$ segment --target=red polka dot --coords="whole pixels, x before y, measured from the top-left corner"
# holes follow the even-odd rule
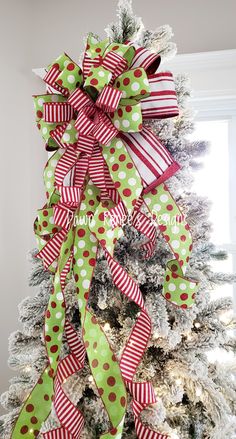
[[[119,157],[119,161],[123,162],[123,160],[124,162],[126,158],[125,154],[121,154]]]
[[[78,282],[79,278],[78,274],[76,273],[74,276],[75,282]]]
[[[91,258],[90,260],[89,258],[89,265],[91,266],[95,266],[96,262],[96,259],[95,258]]]
[[[113,172],[114,171],[117,171],[119,169],[119,165],[118,164],[114,164],[112,167]]]
[[[110,376],[109,378],[108,376],[107,383],[109,386],[114,386],[116,383],[116,381],[114,377],[113,376]]]
[[[61,68],[60,67],[58,63],[54,63],[52,67],[56,68],[57,69]]]
[[[178,266],[174,264],[172,264],[171,269],[171,270],[175,272],[176,271],[178,270]]]
[[[47,401],[49,400],[49,395],[47,394],[44,395],[44,400]]]
[[[43,221],[42,225],[44,226],[42,227],[47,227],[48,225],[47,221]]]
[[[116,435],[117,431],[117,428],[112,428],[110,431],[111,435]]]
[[[39,377],[38,384],[43,384],[43,380],[44,379],[40,378]]]
[[[166,277],[166,281],[169,281],[170,280],[170,276],[168,274]]]
[[[58,232],[58,228],[56,227],[55,226],[52,230],[53,235],[54,234]]]
[[[51,315],[49,310],[47,310],[46,313],[46,317],[49,318],[50,318]]]
[[[75,66],[74,63],[69,63],[67,66],[67,70],[71,71],[74,70]]]
[[[185,226],[185,229],[189,231],[190,229],[190,227],[187,223]]]
[[[106,370],[108,370],[110,367],[108,363],[104,363],[103,365],[103,369]]]
[[[89,251],[84,251],[83,254],[84,257],[88,257],[89,255]]]
[[[123,195],[127,197],[131,195],[131,190],[128,188],[127,188],[123,190]]]
[[[36,438],[39,434],[39,430],[34,430],[34,435]]]
[[[111,392],[108,397],[109,401],[114,402],[116,399],[116,394],[113,392]]]
[[[103,234],[104,234],[105,230],[104,227],[99,227],[98,229],[98,233]]]
[[[121,108],[119,108],[117,112],[118,112],[118,116],[121,117],[123,116],[123,112]]]
[[[44,210],[43,213],[44,216],[48,216],[48,211],[46,210]]]
[[[100,242],[100,243],[102,246],[106,246],[106,240],[105,239],[101,239]]]
[[[112,356],[112,359],[115,363],[116,361],[116,357],[114,353]]]
[[[185,241],[186,240],[186,236],[185,235],[181,235],[180,239],[182,240],[180,241]]]
[[[100,221],[104,221],[104,212],[101,212],[98,217]]]
[[[57,305],[56,302],[52,301],[51,303],[51,307],[54,308],[56,308]]]
[[[123,79],[123,83],[126,87],[130,82],[130,79],[128,77]]]
[[[56,345],[52,345],[54,346],[51,346],[50,350],[52,353],[56,353],[58,350],[58,346]]]
[[[45,337],[45,341],[48,342],[52,341],[51,340],[51,336],[50,335],[46,335]]]
[[[92,364],[92,367],[95,368],[98,366],[98,360],[96,359],[94,359],[91,364]]]
[[[97,342],[94,342],[93,344],[93,348],[96,349],[97,347]]]
[[[42,118],[43,116],[43,115],[42,111],[38,110],[37,112],[37,116],[38,118]]]
[[[84,295],[85,300],[88,300],[89,296],[89,293],[87,291]]]
[[[94,204],[94,200],[89,200],[89,205],[93,206]]]
[[[142,95],[144,95],[148,92],[144,89],[142,89],[140,93]]]
[[[32,418],[31,416],[31,423],[33,424],[37,424],[38,420],[34,415]]]
[[[20,431],[22,435],[23,434],[26,434],[28,432],[28,428],[25,424],[24,426],[22,426]]]
[[[113,146],[110,150],[111,154],[114,154],[115,152],[115,148]]]
[[[28,404],[26,407],[26,411],[28,412],[32,412],[34,409],[34,408],[33,404]]]
[[[170,239],[169,235],[166,235],[165,233],[164,237],[167,242],[171,241],[170,240]]]
[[[131,112],[132,110],[132,106],[128,105],[125,107],[126,111],[127,112]]]
[[[171,211],[172,209],[173,211],[173,206],[170,204],[167,205],[167,210]]]
[[[192,299],[195,299],[195,293],[192,294]]]
[[[104,392],[105,391],[101,388],[98,388],[98,392],[100,396],[102,396]]]
[[[181,308],[186,309],[187,309],[187,305],[186,304],[182,304],[184,305],[181,305]]]
[[[55,325],[54,327],[53,325],[53,332],[58,332],[59,330],[59,326]]]
[[[138,128],[141,132],[142,128],[142,124],[143,123],[139,124]]]
[[[101,47],[100,49],[99,47],[95,49],[95,51],[96,53],[100,53],[101,51]]]
[[[141,77],[142,75],[142,71],[140,69],[136,69],[134,72],[134,76],[137,77]]]
[[[160,225],[159,228],[161,232],[162,232],[166,231],[167,227],[163,225]]]
[[[55,82],[59,85],[62,85],[62,79],[59,79]]]
[[[48,374],[51,378],[52,376],[53,378],[54,372],[53,368],[51,368],[48,373]]]
[[[167,300],[171,299],[171,295],[168,291],[165,295],[165,297]]]
[[[120,48],[118,47],[120,46],[116,45],[112,47],[112,50],[118,50]]]
[[[184,293],[180,295],[181,300],[183,300],[184,301],[188,299],[188,294],[186,293]]]
[[[121,185],[122,184],[118,181],[117,180],[114,184],[115,188],[117,188],[118,189]]]
[[[79,229],[77,233],[79,237],[83,237],[85,234],[85,230],[81,229]]]
[[[126,403],[126,399],[123,395],[120,399],[120,403],[122,407],[125,407]]]
[[[116,87],[119,88],[120,88],[120,81],[117,81],[116,83]]]
[[[172,274],[172,278],[176,279],[177,277],[178,279],[178,274],[177,274],[173,272]]]
[[[91,317],[91,321],[93,324],[97,324],[97,321],[95,316],[93,316]]]
[[[90,82],[90,84],[94,85],[94,86],[98,84],[98,80],[96,78],[92,78]]]

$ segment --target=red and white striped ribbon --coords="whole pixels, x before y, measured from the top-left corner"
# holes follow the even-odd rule
[[[110,112],[114,112],[117,108],[121,98],[122,94],[121,90],[115,89],[110,85],[106,85],[98,97],[96,101],[96,106],[100,108],[104,111],[110,113]]]
[[[135,55],[132,61],[130,68],[143,67],[145,70],[147,74],[151,74],[155,73],[160,64],[161,60],[160,54],[156,54],[150,51],[149,50],[139,46],[138,44],[131,42],[127,42],[127,44],[132,45],[136,50]]]
[[[148,242],[142,244],[141,247],[146,253],[145,257],[147,258],[151,257],[155,248],[157,239],[157,229],[152,220],[145,215],[144,213],[139,210],[135,210],[132,219],[132,226],[134,227],[148,238]]]
[[[70,96],[67,101],[74,109],[78,111],[85,107],[93,106],[94,104],[91,98],[83,91],[79,88],[76,88],[75,90]]]
[[[142,424],[140,417],[140,414],[147,405],[156,402],[155,392],[151,383],[137,383],[133,382],[133,377],[145,351],[151,334],[151,321],[144,304],[142,294],[137,284],[117,261],[115,261],[105,247],[103,247],[104,253],[111,271],[114,283],[119,290],[131,300],[135,302],[140,307],[141,311],[137,319],[121,356],[120,363],[120,367],[122,375],[134,399],[132,404],[135,421],[136,432],[139,439],[146,439],[150,437],[153,439],[168,439],[168,435],[163,435],[157,432],[150,430],[147,426]]]
[[[61,246],[67,233],[66,229],[62,229],[62,230],[55,234],[37,254],[36,257],[42,259],[43,261],[44,267],[47,269],[57,258],[60,252]]]
[[[43,117],[45,122],[50,122],[48,123],[55,122],[68,122],[73,118],[73,114],[74,112],[72,106],[67,102],[51,102],[47,103],[44,103],[44,115]]]
[[[115,78],[125,71],[127,69],[128,65],[127,60],[117,53],[113,51],[109,51],[105,56],[102,61],[102,66],[108,70],[112,73],[112,77],[110,83],[111,84],[114,82]]]
[[[144,187],[150,189],[150,187],[161,183],[172,176],[179,168],[179,166],[173,159],[169,152],[150,129],[143,127],[142,131],[138,133],[122,133],[121,137],[125,144],[130,155],[134,162],[144,183]]]
[[[69,93],[69,91],[58,84],[56,82],[57,79],[60,74],[60,71],[58,67],[59,66],[53,65],[43,78],[46,84],[52,87],[53,87],[53,89],[59,92],[65,96],[68,97]]]
[[[179,114],[177,99],[174,82],[173,76],[171,72],[163,72],[148,76],[148,79],[151,91],[150,96],[141,100],[141,105],[143,119],[175,117]]]

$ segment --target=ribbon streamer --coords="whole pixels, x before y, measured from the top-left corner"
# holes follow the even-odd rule
[[[63,54],[50,64],[44,80],[50,93],[34,96],[37,125],[46,144],[46,149],[55,151],[45,167],[44,178],[47,202],[38,214],[34,227],[39,249],[37,257],[42,259],[45,268],[52,272],[54,277],[53,288],[45,315],[44,338],[48,364],[24,405],[17,420],[12,433],[12,439],[37,437],[42,424],[51,413],[51,399],[61,427],[42,433],[45,439],[80,439],[84,421],[83,415],[68,397],[63,387],[65,380],[82,369],[86,352],[95,385],[110,421],[109,430],[101,435],[102,439],[121,439],[127,403],[127,390],[131,394],[136,433],[139,439],[167,439],[168,435],[152,430],[141,422],[141,412],[148,406],[158,400],[151,382],[135,382],[136,370],[146,350],[151,334],[151,323],[139,286],[113,257],[115,243],[123,234],[122,226],[128,221],[148,239],[142,246],[149,258],[155,249],[159,229],[175,258],[167,264],[162,294],[170,302],[183,308],[192,306],[197,288],[197,281],[187,279],[185,275],[192,249],[192,241],[189,227],[165,184],[166,180],[179,170],[179,166],[154,133],[143,125],[143,120],[178,116],[178,108],[173,78],[170,72],[156,72],[161,57],[131,42],[124,44],[111,43],[107,40],[98,41],[89,35],[81,69],[67,54]],[[102,328],[88,304],[91,283],[97,260],[98,246],[102,249],[112,275],[114,283],[121,293],[138,305],[140,310],[127,342],[118,361]],[[81,338],[66,317],[65,289],[67,280],[74,278],[77,294],[82,333]],[[63,333],[68,344],[69,354],[62,359],[60,355]],[[150,218],[141,211],[143,204],[149,209]]]

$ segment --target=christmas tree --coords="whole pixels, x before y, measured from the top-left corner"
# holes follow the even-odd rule
[[[149,404],[140,412],[142,424],[154,432],[158,432],[160,436],[137,436],[129,395],[122,436],[113,429],[110,434],[117,438],[133,439],[137,437],[196,439],[232,439],[236,438],[236,397],[235,364],[225,363],[221,361],[209,362],[208,352],[217,348],[235,353],[236,344],[233,332],[235,321],[232,316],[225,320],[222,316],[233,308],[230,297],[212,301],[212,291],[216,285],[223,285],[234,280],[233,276],[215,272],[211,269],[210,260],[226,258],[225,252],[217,252],[210,240],[211,225],[208,220],[209,202],[190,191],[195,171],[198,167],[198,159],[207,151],[208,145],[204,142],[191,142],[187,138],[194,128],[191,114],[186,104],[190,93],[187,79],[183,76],[177,76],[175,82],[179,111],[178,117],[149,120],[143,123],[156,134],[176,162],[181,165],[181,169],[168,179],[168,188],[184,214],[192,231],[193,245],[187,276],[191,279],[197,279],[199,283],[194,305],[187,309],[175,306],[162,295],[166,264],[172,256],[160,229],[155,229],[157,235],[152,248],[153,254],[149,259],[144,256],[150,248],[142,233],[128,224],[123,225],[124,233],[116,243],[114,257],[134,280],[139,284],[152,325],[152,332],[144,355],[135,375],[135,382],[152,382],[157,398],[155,403]],[[1,417],[0,434],[2,439],[9,439],[24,403],[48,364],[44,338],[44,317],[53,288],[53,274],[44,268],[42,260],[36,258],[37,250],[31,252],[32,270],[29,279],[30,285],[38,288],[35,297],[27,297],[19,306],[19,318],[23,328],[13,333],[9,340],[9,366],[19,373],[11,380],[9,389],[1,397],[1,405],[9,412]],[[95,269],[88,304],[89,309],[103,329],[116,356],[120,358],[140,311],[136,303],[127,299],[116,286],[107,260],[100,248]],[[83,413],[85,424],[80,436],[83,439],[99,438],[112,427],[86,357],[84,366],[63,381],[63,388],[70,401]],[[111,42],[122,44],[129,40],[167,60],[175,54],[175,45],[171,42],[172,32],[169,26],[165,25],[154,31],[145,30],[141,20],[134,16],[129,0],[118,3],[118,22],[107,27],[106,32]],[[66,319],[71,322],[77,333],[81,335],[81,313],[76,294],[76,279],[72,277],[65,285]],[[61,424],[53,408],[49,416],[38,429],[32,430],[32,436],[42,438],[51,430],[60,428]],[[64,333],[59,359],[67,358],[69,351],[68,340]],[[31,422],[37,424],[37,417],[31,416]],[[50,399],[46,393],[45,404]],[[144,214],[148,210],[142,206]],[[24,430],[27,435],[31,432]]]

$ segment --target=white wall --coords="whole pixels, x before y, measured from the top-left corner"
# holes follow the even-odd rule
[[[18,314],[17,305],[22,298],[34,293],[27,285],[28,264],[26,260],[26,254],[34,245],[32,226],[36,211],[44,202],[42,178],[43,167],[46,159],[46,153],[43,149],[43,144],[35,126],[31,95],[43,91],[39,80],[32,75],[31,68],[45,65],[65,50],[76,60],[82,49],[82,38],[90,30],[102,34],[104,26],[115,18],[115,10],[116,0],[104,0],[87,2],[80,0],[9,0],[1,4],[0,32],[1,46],[1,112],[0,116],[1,126],[1,168],[0,172],[1,186],[1,258],[0,265],[2,302],[0,310],[1,337],[0,341],[1,363],[0,391],[7,389],[10,373],[7,367],[7,339],[11,331],[18,327],[17,318]],[[236,8],[234,0],[197,0],[161,0],[134,0],[134,6],[138,15],[142,15],[147,27],[152,28],[167,23],[173,26],[180,53],[234,48],[236,32],[234,24]]]

